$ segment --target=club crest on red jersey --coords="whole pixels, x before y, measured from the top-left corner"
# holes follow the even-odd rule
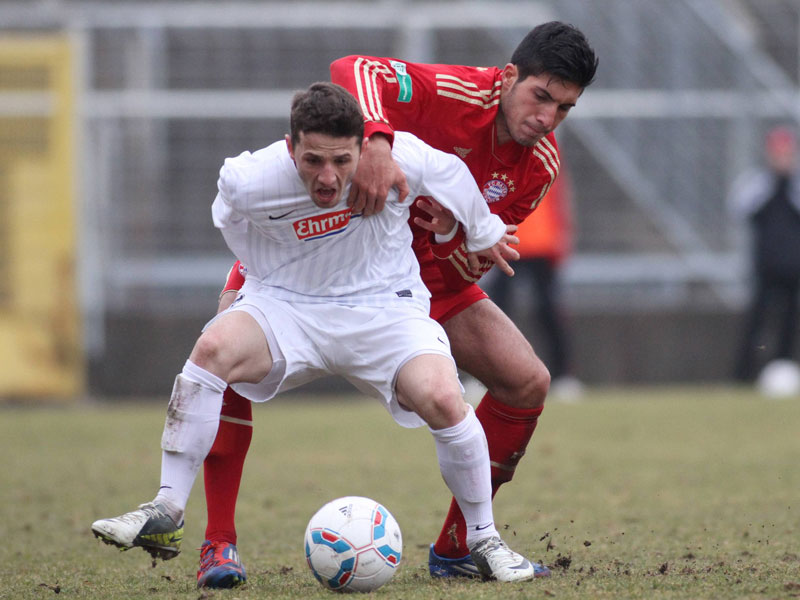
[[[293,227],[298,240],[305,241],[326,237],[340,233],[346,229],[350,222],[351,218],[356,218],[361,216],[361,214],[352,215],[351,210],[348,208],[343,210],[326,213],[302,219],[294,222]]]
[[[486,182],[482,188],[482,192],[485,199],[489,204],[503,200],[509,193],[515,191],[515,186],[514,182],[507,174],[495,172],[491,174],[491,179]]]
[[[483,195],[487,203],[493,203],[504,199],[508,195],[509,189],[508,185],[500,179],[494,178],[485,183],[482,190]]]

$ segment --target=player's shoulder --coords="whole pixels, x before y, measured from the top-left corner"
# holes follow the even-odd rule
[[[280,140],[266,147],[253,152],[245,151],[234,157],[226,158],[223,166],[223,170],[245,174],[249,172],[257,170],[270,163],[284,156],[288,156],[288,149],[284,140]]]
[[[392,153],[395,158],[403,157],[416,150],[420,149],[424,150],[431,147],[411,132],[403,131],[397,131],[394,140],[392,147]]]
[[[408,180],[419,180],[428,168],[443,163],[452,163],[456,164],[460,162],[456,156],[448,154],[434,148],[410,132],[396,131],[394,139],[392,153],[394,160],[405,174]]]
[[[266,181],[273,181],[275,177],[265,177],[263,172],[271,170],[282,170],[289,157],[285,141],[281,140],[254,152],[245,151],[237,156],[226,158],[220,171],[219,186],[220,190],[230,195],[243,191],[255,185],[261,185]]]
[[[395,162],[405,175],[408,184],[413,188],[417,187],[417,184],[421,179],[424,172],[424,164],[432,148],[412,133],[403,131],[396,131],[394,137],[392,148],[392,156]]]
[[[496,67],[487,67],[463,65],[441,64],[431,64],[426,66],[438,77],[445,80],[455,78],[455,79],[473,83],[480,86],[489,84],[500,79],[501,70]]]
[[[485,109],[498,103],[502,82],[501,77],[502,71],[496,67],[478,67],[462,65],[442,65],[433,65],[434,75],[437,91],[442,100],[454,101],[464,103],[466,107],[471,107]]]

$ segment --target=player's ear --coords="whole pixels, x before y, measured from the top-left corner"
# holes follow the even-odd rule
[[[502,83],[504,89],[509,89],[516,83],[519,74],[516,65],[509,63],[505,65],[502,74]]]
[[[292,144],[291,138],[287,133],[285,136],[285,140],[289,154],[293,161],[295,160],[294,154],[294,150]]]

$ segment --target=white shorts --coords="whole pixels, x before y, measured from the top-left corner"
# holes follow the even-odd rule
[[[258,322],[267,339],[273,359],[273,366],[269,374],[257,384],[237,383],[231,386],[236,392],[253,401],[264,402],[280,393],[330,374],[342,376],[363,393],[382,400],[397,423],[405,427],[416,427],[426,424],[417,414],[401,407],[395,393],[396,378],[402,366],[416,356],[424,354],[440,354],[452,358],[449,341],[443,328],[415,305],[383,307],[352,306],[333,304],[292,303],[268,297],[257,292],[241,294],[227,310],[246,312]],[[457,377],[454,360],[453,373]]]

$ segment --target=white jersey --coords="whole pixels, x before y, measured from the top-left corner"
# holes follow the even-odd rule
[[[318,208],[309,196],[283,140],[253,153],[245,152],[237,157],[226,159],[218,181],[218,194],[212,206],[213,219],[234,254],[248,268],[244,290],[256,286],[275,298],[292,302],[335,303],[365,306],[383,306],[416,302],[428,312],[430,294],[420,278],[418,263],[411,247],[412,236],[408,223],[410,201],[419,196],[431,196],[449,209],[465,228],[470,252],[486,249],[498,242],[505,232],[505,226],[497,216],[492,214],[464,163],[455,156],[435,150],[411,134],[399,132],[395,135],[392,155],[406,176],[410,191],[409,197],[400,205],[396,189],[389,193],[384,211],[367,217],[352,213],[346,204],[347,188],[336,208]]]

